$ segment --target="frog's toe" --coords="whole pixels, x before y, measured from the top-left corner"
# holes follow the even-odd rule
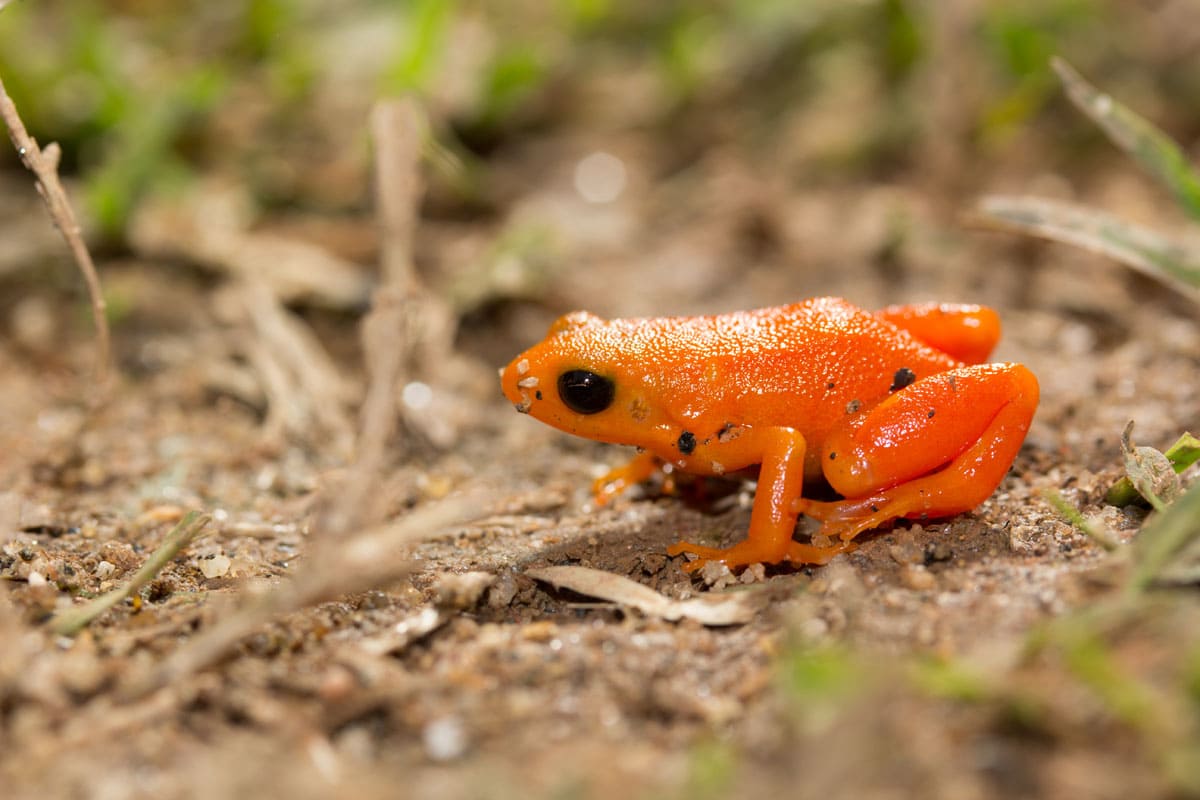
[[[818,546],[796,542],[790,542],[788,550],[787,559],[794,564],[803,564],[822,565],[827,563],[839,554],[853,550],[856,546],[852,541],[835,539],[834,544],[826,546]]]
[[[895,519],[904,515],[905,509],[883,498],[872,498],[864,500],[849,500],[830,502],[804,500],[796,504],[797,511],[822,523],[819,533],[837,542],[849,542],[862,532],[883,526]]]
[[[746,540],[728,548],[715,548],[684,542],[680,542],[668,548],[667,553],[672,556],[688,553],[698,557],[680,566],[685,572],[692,573],[702,569],[708,561],[719,561],[732,570],[757,563],[776,564],[788,558],[786,550],[781,552],[763,547],[756,542]]]
[[[681,569],[687,573],[693,573],[701,570],[708,561],[722,561],[722,555],[727,551],[723,549],[703,546],[683,541],[671,546],[666,551],[669,556],[677,556],[683,554],[690,554],[697,557],[681,564]]]

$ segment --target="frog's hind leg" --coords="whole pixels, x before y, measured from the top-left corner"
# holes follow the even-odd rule
[[[967,364],[978,364],[986,361],[999,339],[1001,328],[998,315],[990,308],[974,305],[928,303],[912,305],[890,306],[875,313],[876,317],[905,330],[922,343]]]
[[[797,501],[795,509],[824,523],[821,534],[844,541],[896,518],[924,519],[949,516],[970,510],[987,498],[1002,480],[1022,444],[1038,401],[1038,385],[1032,373],[1020,364],[989,364],[960,368],[921,379],[865,413],[864,418],[827,437],[821,456],[823,470],[832,487],[847,499],[834,502]]]

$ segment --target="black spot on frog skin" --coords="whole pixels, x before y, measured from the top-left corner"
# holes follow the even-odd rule
[[[908,386],[916,380],[916,375],[909,367],[902,367],[896,371],[893,378],[893,382],[889,389],[890,392],[895,392]]]
[[[717,438],[720,443],[725,443],[737,438],[740,434],[741,430],[738,426],[731,422],[726,422],[716,434]]]
[[[542,400],[543,398],[542,392],[540,390],[536,390],[535,392],[535,396],[538,401]]]
[[[680,435],[677,442],[678,449],[685,455],[689,455],[695,450],[697,443],[695,435],[691,432],[685,430]]]

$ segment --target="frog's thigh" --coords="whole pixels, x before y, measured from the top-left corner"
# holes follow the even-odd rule
[[[952,505],[943,513],[955,513],[972,507],[990,494],[1011,464],[1028,428],[1038,400],[1038,386],[1033,374],[1020,364],[987,364],[960,368],[921,379],[893,395],[826,439],[821,455],[822,470],[833,488],[848,499],[863,497],[928,475],[927,481],[940,475],[941,491]],[[944,502],[921,510],[932,515],[943,510]]]
[[[890,306],[875,313],[875,316],[907,331],[923,343],[968,364],[977,364],[986,360],[1000,337],[1000,324],[998,315],[991,309],[984,306],[928,303],[915,305]]]

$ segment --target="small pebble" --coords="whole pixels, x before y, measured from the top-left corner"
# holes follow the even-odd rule
[[[700,571],[700,575],[707,586],[717,589],[720,589],[733,583],[735,579],[731,571],[724,563],[717,561],[709,561],[704,564]]]
[[[556,636],[558,632],[558,627],[554,622],[547,620],[539,620],[526,625],[521,631],[522,638],[528,641],[539,642],[547,642]]]
[[[445,762],[457,759],[466,753],[467,745],[467,738],[461,721],[456,717],[449,716],[436,719],[427,724],[422,731],[422,739],[427,756],[432,760],[438,762]]]
[[[743,584],[751,584],[765,581],[766,576],[764,564],[759,563],[749,565],[744,569],[739,577],[739,581]]]
[[[900,578],[904,586],[915,591],[929,591],[936,587],[936,579],[923,565],[909,564],[901,569]]]
[[[222,554],[218,554],[208,558],[203,558],[199,560],[198,566],[206,578],[211,579],[225,576],[229,572],[232,562],[228,557]]]

